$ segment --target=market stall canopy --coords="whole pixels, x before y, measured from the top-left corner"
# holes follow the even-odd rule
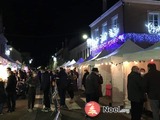
[[[67,63],[63,65],[64,67],[68,66],[68,64],[72,61],[68,61]]]
[[[160,42],[158,42],[156,43],[150,47],[146,49],[145,49],[142,51],[137,52],[130,54],[125,54],[123,55],[123,59],[127,61],[134,61],[147,60],[156,59],[160,59]]]
[[[108,55],[101,58],[98,60],[103,59],[104,59],[108,62],[113,62],[118,63],[123,61],[123,58],[122,58],[124,54],[129,53],[130,53],[130,54],[138,51],[142,51],[144,49],[140,47],[130,40],[127,40],[124,44],[113,52]]]
[[[146,50],[159,49],[160,49],[160,42],[158,42],[153,45],[145,49]]]
[[[85,61],[83,60],[85,59],[81,58],[75,63],[78,64],[83,63]]]
[[[76,63],[76,61],[74,59],[67,65],[65,66],[70,66]]]

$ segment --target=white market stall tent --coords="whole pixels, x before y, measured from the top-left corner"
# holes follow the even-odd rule
[[[160,42],[158,42],[156,43],[150,47],[146,49],[145,49],[142,51],[137,52],[130,54],[124,54],[123,56],[123,60],[126,61],[138,61],[145,60],[143,61],[147,60],[156,59],[156,60],[160,59]]]
[[[124,44],[113,52],[108,55],[102,57],[96,60],[105,60],[105,62],[119,63],[123,62],[123,55],[128,53],[129,54],[134,53],[138,51],[142,51],[144,49],[140,47],[130,40],[127,40]]]
[[[71,66],[75,64],[77,62],[73,59],[70,63],[65,66]]]
[[[139,67],[140,68],[144,68],[146,72],[148,72],[147,68],[147,64],[151,62],[154,62],[156,65],[158,70],[160,70],[160,42],[158,42],[153,45],[149,47],[148,48],[141,51],[130,54],[124,54],[123,56],[123,60],[127,62],[125,62],[123,63],[123,67],[125,82],[124,80],[125,84],[125,97],[127,101],[127,92],[126,87],[127,89],[126,85],[127,87],[127,77],[128,75],[131,71],[131,67],[135,65]],[[151,109],[148,101],[146,104],[148,106],[145,106],[147,110],[151,111]]]
[[[95,65],[99,70],[103,77],[104,81],[103,85],[102,86],[102,91],[104,96],[106,92],[106,84],[111,84],[112,86],[112,101],[115,102],[119,102],[123,103],[124,97],[124,84],[123,67],[123,54],[128,53],[133,53],[137,51],[143,50],[144,49],[140,47],[130,40],[127,40],[126,42],[122,44],[123,45],[108,55],[106,56],[101,57],[103,58],[98,58]]]

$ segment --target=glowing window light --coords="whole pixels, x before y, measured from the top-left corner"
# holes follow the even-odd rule
[[[160,34],[160,26],[158,26],[160,25],[156,26],[151,22],[145,25],[148,29],[148,32],[151,34]]]
[[[109,36],[112,38],[117,37],[117,36],[119,32],[119,28],[115,27],[111,29],[109,29]]]

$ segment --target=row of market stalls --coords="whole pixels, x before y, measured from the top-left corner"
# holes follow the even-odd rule
[[[5,56],[0,56],[0,78],[5,81],[6,80],[8,75],[7,76],[7,71],[6,71],[8,66],[9,67],[14,71],[15,70],[16,70],[21,67],[20,64],[19,64],[15,62],[7,56],[3,57]]]
[[[83,60],[81,57],[77,62],[73,60],[63,64],[63,66],[71,68],[71,69],[75,67],[77,68],[80,75],[79,82],[79,87],[81,87],[81,79],[84,73],[84,69],[88,69],[90,72],[93,67],[97,67],[99,69],[100,73],[103,77],[103,81],[102,90],[104,96],[106,96],[107,92],[106,86],[110,84],[112,88],[111,93],[113,103],[114,102],[123,103],[128,100],[127,99],[127,77],[128,75],[131,71],[131,67],[135,65],[136,65],[141,68],[143,68],[147,71],[147,65],[149,62],[153,62],[157,64],[157,69],[160,70],[160,42],[155,43],[155,44],[148,48],[144,49],[138,46],[137,44],[130,40],[128,40],[125,42],[119,47],[115,50],[111,52],[105,49],[103,50],[94,57],[89,56],[91,58],[87,60]]]

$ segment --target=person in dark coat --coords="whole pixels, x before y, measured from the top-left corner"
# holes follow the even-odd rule
[[[6,96],[4,87],[4,83],[1,79],[0,82],[0,115],[4,114],[3,113],[3,108],[4,104],[6,101]]]
[[[45,108],[41,111],[45,112],[49,112],[50,108],[50,88],[51,84],[50,80],[50,76],[49,72],[44,68],[46,67],[41,67],[41,73],[42,71],[41,76],[41,88],[43,92],[44,96],[44,102]]]
[[[98,72],[98,68],[93,68],[92,71],[88,76],[85,82],[86,88],[86,102],[88,102],[92,101],[99,102],[99,95],[100,97],[99,92],[99,85],[100,77],[98,76],[99,70]]]
[[[160,120],[159,116],[160,106],[160,70],[159,72],[156,68],[156,64],[154,63],[150,63],[147,65],[148,69],[148,74],[147,72],[144,76],[145,85],[145,89],[148,95],[148,97],[150,100],[150,104],[153,114],[153,120]]]
[[[9,75],[6,87],[7,99],[8,111],[6,112],[11,112],[15,111],[16,101],[16,86],[17,82],[16,78],[14,74],[11,70],[10,68],[7,68],[8,75]]]
[[[58,73],[58,77],[59,79],[57,81],[58,88],[60,99],[60,103],[61,107],[65,107],[65,97],[67,88],[69,83],[68,78],[68,76],[66,72],[65,73],[65,69],[61,68],[60,67],[60,72]]]
[[[83,71],[85,72],[82,79],[82,84],[84,87],[85,88],[86,87],[85,83],[86,79],[89,74],[88,70],[86,69]]]
[[[74,102],[74,83],[76,76],[73,71],[74,70],[70,70],[68,74],[68,85],[67,90],[71,99],[69,102],[72,103]]]
[[[102,91],[103,78],[100,73],[99,75],[98,73],[99,79],[100,77],[99,82],[99,97],[102,97],[103,96]]]
[[[26,83],[29,87],[28,88],[28,111],[31,112],[33,111],[35,101],[36,89],[36,88],[38,84],[38,77],[36,73],[34,72],[29,72],[28,74],[28,78],[26,82]]]
[[[139,72],[139,68],[137,66],[133,66],[131,70],[131,72],[128,76],[127,91],[128,89],[128,98],[131,102],[131,120],[141,120],[141,117],[143,109],[143,100],[144,94],[143,81],[140,73]]]

